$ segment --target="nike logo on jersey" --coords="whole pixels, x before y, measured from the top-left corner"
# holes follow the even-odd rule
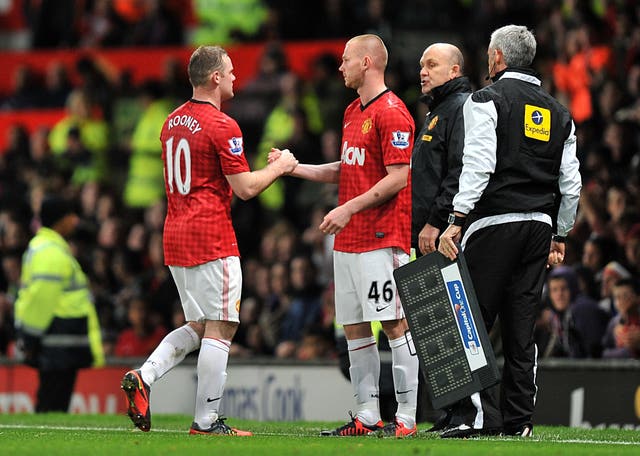
[[[343,127],[345,130],[351,123],[351,121],[347,122],[346,122]]]
[[[221,399],[221,397],[216,397],[218,398],[210,399],[212,398],[207,398],[206,401],[208,403],[210,403]]]
[[[391,305],[389,304],[388,304],[384,306],[377,305],[379,306],[376,306],[376,312],[380,312],[385,309],[389,307]]]
[[[396,394],[405,394],[410,392],[413,390],[400,391],[396,390]]]

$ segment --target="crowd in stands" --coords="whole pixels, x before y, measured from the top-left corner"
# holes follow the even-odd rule
[[[346,38],[365,32],[378,33],[387,41],[391,58],[387,84],[406,101],[419,127],[427,109],[419,100],[418,61],[423,50],[441,33],[449,40],[454,36],[465,53],[466,71],[476,89],[486,84],[486,47],[492,29],[511,22],[532,27],[539,43],[534,63],[546,87],[570,109],[575,119],[583,188],[576,226],[568,238],[565,265],[549,270],[535,334],[541,357],[602,358],[640,358],[640,5],[632,1],[543,1],[531,2],[335,0],[311,2],[318,10],[313,17],[302,11],[303,2],[243,0],[209,2],[189,1],[21,1],[22,22],[32,37],[31,48],[191,45],[218,19],[198,7],[208,3],[253,8],[259,25],[229,30],[223,42],[268,42],[254,78],[224,107],[243,128],[248,159],[253,168],[264,165],[270,147],[289,148],[304,163],[321,163],[338,159],[342,110],[356,95],[344,87],[335,56],[320,54],[306,80],[290,70],[281,48],[282,40]],[[0,355],[12,356],[13,305],[19,285],[21,256],[38,223],[33,213],[43,193],[53,191],[77,200],[82,222],[71,244],[89,278],[98,309],[108,356],[146,356],[167,332],[184,323],[177,292],[163,260],[162,235],[165,207],[159,130],[166,116],[192,93],[181,61],[169,66],[163,78],[135,85],[125,72],[115,81],[107,77],[95,62],[84,56],[75,66],[81,78],[73,83],[62,67],[53,65],[47,75],[38,75],[25,66],[15,76],[15,90],[0,95],[0,111],[64,106],[67,115],[50,129],[42,128],[30,133],[21,125],[12,126],[7,146],[0,154]],[[241,323],[232,348],[237,356],[261,355],[301,359],[337,357],[333,323],[332,238],[317,230],[324,213],[336,203],[336,188],[285,177],[253,201],[234,201],[233,216],[242,256],[244,275]],[[427,37],[410,61],[395,59],[408,32]],[[72,15],[71,28],[41,16]]]

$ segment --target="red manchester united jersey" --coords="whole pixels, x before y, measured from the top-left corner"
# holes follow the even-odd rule
[[[339,205],[367,191],[387,174],[385,167],[394,164],[409,164],[413,147],[414,131],[414,122],[405,105],[393,92],[387,90],[363,107],[358,98],[347,107],[344,115],[339,186]],[[356,253],[389,247],[398,247],[408,253],[410,249],[411,219],[411,185],[409,176],[408,185],[386,203],[360,212],[354,215],[344,229],[337,234],[334,245],[334,250]]]
[[[171,113],[165,122],[160,136],[163,151],[164,173],[168,207],[164,230],[164,252],[166,265],[193,266],[228,256],[240,256],[231,218],[231,206],[232,190],[225,176],[250,171],[243,149],[242,135],[237,122],[209,103],[190,100]]]

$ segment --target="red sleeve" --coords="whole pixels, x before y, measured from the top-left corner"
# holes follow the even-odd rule
[[[215,145],[218,152],[222,171],[224,175],[231,175],[250,171],[250,170],[245,154],[242,133],[236,121],[228,117],[220,123],[219,127],[215,133]]]
[[[405,110],[395,107],[390,107],[380,113],[380,118],[377,122],[383,154],[384,166],[396,164],[409,164],[413,147],[414,133],[415,126],[413,120]]]

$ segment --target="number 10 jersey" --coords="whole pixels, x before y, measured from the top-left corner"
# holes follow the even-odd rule
[[[210,103],[191,99],[170,114],[163,126],[160,137],[162,143],[165,185],[167,200],[167,216],[165,221],[163,238],[165,265],[190,267],[228,256],[240,256],[231,218],[232,189],[225,176],[250,171],[244,152],[242,134],[237,122]]]

